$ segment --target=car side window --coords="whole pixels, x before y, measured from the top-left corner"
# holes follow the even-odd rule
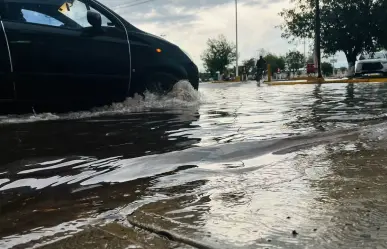
[[[114,26],[111,20],[110,20],[104,15],[98,11],[91,7],[87,5],[82,1],[76,0],[73,1],[73,2],[66,5],[66,3],[61,6],[59,10],[60,12],[83,27],[91,27],[91,26],[87,19],[87,10],[91,10],[100,14],[101,16],[102,21],[102,25],[103,27]]]
[[[25,21],[25,22],[39,24],[47,25],[52,26],[60,26],[64,25],[64,23],[52,17],[45,14],[40,13],[36,11],[30,10],[21,9],[22,14]]]
[[[5,19],[18,22],[37,24],[72,29],[80,29],[92,26],[87,19],[87,11],[90,10],[97,12],[101,15],[102,23],[102,27],[113,27],[115,26],[111,20],[101,13],[85,3],[85,0],[74,0],[52,1],[47,1],[47,3],[32,3],[28,0],[5,0],[6,12]]]

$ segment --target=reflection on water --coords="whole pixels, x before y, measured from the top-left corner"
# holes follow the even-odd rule
[[[18,232],[20,228],[29,229],[42,226],[47,227],[66,221],[81,218],[131,202],[136,199],[137,193],[143,193],[149,184],[151,179],[140,179],[149,176],[153,176],[151,169],[142,168],[133,181],[115,185],[106,185],[99,183],[82,186],[82,182],[102,174],[106,174],[120,167],[124,164],[125,159],[186,149],[197,143],[201,139],[181,136],[170,139],[165,130],[171,131],[196,127],[191,123],[200,117],[195,111],[176,113],[160,113],[134,114],[129,117],[105,117],[97,119],[74,121],[50,122],[4,126],[4,136],[9,137],[10,144],[2,143],[1,148],[3,155],[1,159],[4,181],[8,181],[0,187],[2,194],[2,200],[0,222],[0,236],[8,235]],[[50,219],[44,219],[48,212],[52,215]]]
[[[259,87],[252,83],[202,84],[199,95],[185,85],[162,99],[149,95],[146,101],[130,99],[123,103],[101,110],[63,115],[46,114],[6,117],[0,119],[1,150],[0,165],[0,248],[22,248],[57,240],[92,225],[116,222],[128,227],[127,216],[171,230],[185,236],[222,248],[369,248],[385,248],[387,244],[387,226],[383,223],[386,218],[385,161],[387,127],[384,122],[386,115],[387,84],[347,84]]]

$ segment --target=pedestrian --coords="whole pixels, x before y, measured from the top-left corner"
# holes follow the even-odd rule
[[[258,59],[256,63],[257,75],[257,80],[260,80],[260,79],[263,75],[263,71],[267,70],[266,69],[267,62],[263,59],[262,54],[259,59]],[[259,75],[259,79],[258,78]]]

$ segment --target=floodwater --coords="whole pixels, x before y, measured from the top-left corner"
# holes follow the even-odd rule
[[[197,93],[182,81],[170,95],[161,98],[148,94],[145,102],[140,98],[129,99],[123,103],[91,111],[59,115],[43,114],[0,117],[0,195],[0,248],[28,248],[47,244],[80,231],[88,226],[120,221],[123,226],[130,226],[126,219],[134,214],[146,216],[145,221],[217,248],[387,248],[387,89],[387,84],[340,84],[258,87],[254,82],[221,84],[202,83]]]

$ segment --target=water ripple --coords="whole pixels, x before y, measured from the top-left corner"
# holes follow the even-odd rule
[[[0,193],[2,197],[0,223],[0,248],[22,248],[54,242],[53,247],[60,247],[60,239],[94,226],[119,221],[122,226],[129,227],[126,217],[134,214],[155,224],[198,240],[205,240],[224,248],[386,248],[386,176],[387,126],[385,122],[387,102],[387,84],[352,84],[257,87],[255,82],[218,84],[202,83],[198,93],[186,82],[180,82],[170,94],[163,97],[147,94],[145,100],[137,96],[126,101],[90,111],[65,114],[43,114],[0,117],[1,124]]]

